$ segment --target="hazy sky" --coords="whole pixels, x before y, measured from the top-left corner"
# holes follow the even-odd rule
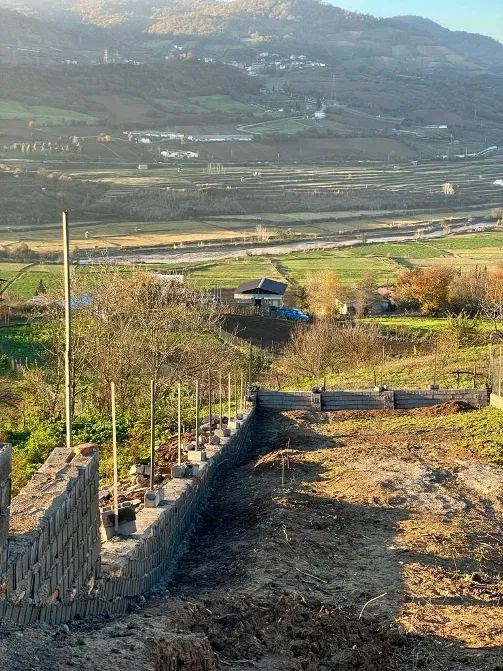
[[[431,19],[450,29],[461,30],[489,35],[503,42],[503,0],[479,0],[475,2],[471,0],[342,0],[329,0],[334,4],[350,10],[358,11],[376,16],[417,15]]]

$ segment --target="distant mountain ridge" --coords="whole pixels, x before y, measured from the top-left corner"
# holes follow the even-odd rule
[[[503,44],[492,37],[464,31],[452,31],[429,19],[417,16],[397,16],[390,20],[401,24],[405,24],[422,30],[441,42],[451,47],[458,52],[473,60],[481,60],[490,64],[494,64],[503,66]]]
[[[316,0],[64,0],[55,4],[48,0],[0,0],[0,6],[7,6],[32,15],[31,21],[39,20],[40,33],[44,33],[41,23],[49,19],[53,25],[58,22],[67,29],[85,26],[94,27],[111,38],[129,36],[131,41],[164,37],[191,40],[196,48],[206,43],[265,50],[300,52],[352,69],[367,67],[382,70],[412,69],[429,71],[441,68],[471,71],[499,68],[503,65],[503,44],[489,37],[446,29],[430,20],[414,16],[405,16],[383,19],[350,11]],[[36,32],[33,23],[29,33],[33,37]],[[22,32],[19,39],[25,40]]]

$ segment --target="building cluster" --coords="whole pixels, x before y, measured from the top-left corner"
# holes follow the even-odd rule
[[[256,61],[252,63],[248,63],[237,61],[231,61],[226,64],[242,69],[250,75],[256,76],[266,71],[274,70],[278,72],[291,72],[311,68],[326,67],[326,63],[319,61],[315,61],[308,59],[308,57],[302,54],[292,54],[288,56],[280,56],[279,54],[270,52],[261,52]]]

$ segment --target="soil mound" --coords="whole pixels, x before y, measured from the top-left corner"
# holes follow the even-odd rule
[[[156,640],[153,644],[149,641],[148,646],[154,665],[155,671],[219,671],[221,666],[206,637],[194,635],[167,634],[160,640]]]
[[[186,612],[186,621],[176,623],[195,632],[204,634],[214,651],[232,667],[233,660],[262,660],[269,655],[273,654],[282,658],[281,669],[309,671],[324,669],[334,671],[373,671],[396,668],[394,663],[399,649],[407,644],[406,638],[400,634],[396,628],[382,625],[364,617],[360,620],[355,616],[327,606],[315,600],[310,601],[298,596],[280,596],[270,599],[260,598],[232,599],[204,602]],[[159,671],[173,671],[179,667],[158,667]],[[217,667],[198,667],[202,669],[212,669]]]
[[[448,402],[428,407],[422,408],[417,408],[410,411],[410,414],[418,416],[433,417],[469,412],[475,410],[474,406],[465,401],[458,400]]]

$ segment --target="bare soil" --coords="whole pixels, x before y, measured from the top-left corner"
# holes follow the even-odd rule
[[[252,345],[260,347],[269,347],[280,344],[285,344],[290,340],[292,332],[295,326],[294,322],[281,319],[272,319],[258,315],[225,315],[223,319],[222,328],[228,332],[246,340],[252,339]]]
[[[66,669],[168,671],[266,670],[271,671],[396,671],[497,671],[503,668],[502,510],[503,470],[475,459],[452,432],[424,422],[407,427],[407,413],[388,411],[388,415],[300,412],[263,414],[249,463],[226,475],[215,489],[212,505],[172,578],[134,612],[109,622],[73,622],[69,628],[17,630],[6,627],[0,646],[1,671],[62,671]],[[444,405],[438,416],[450,410]]]

